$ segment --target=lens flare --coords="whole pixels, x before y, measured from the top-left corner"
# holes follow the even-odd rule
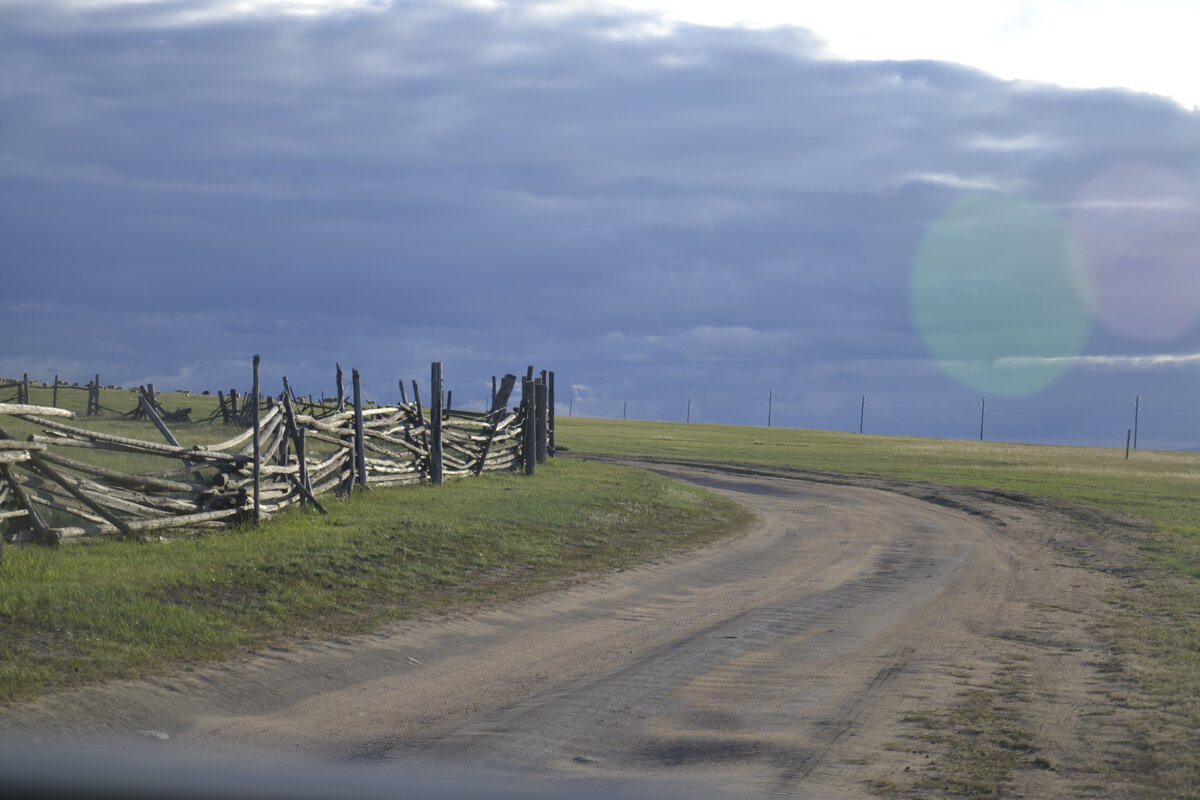
[[[1086,267],[1065,226],[1054,215],[1030,203],[1000,193],[969,196],[954,205],[930,226],[921,242],[913,263],[910,299],[914,323],[927,348],[945,371],[966,385],[990,394],[1030,395],[1046,387],[1070,366],[1070,358],[1082,351],[1091,327],[1091,299]]]
[[[1200,196],[1193,185],[1164,169],[1146,165],[1128,163],[1111,166],[1086,185],[1080,194],[1071,219],[1071,227],[1092,266],[1096,289],[1096,317],[1103,325],[1117,332],[1140,340],[1170,340],[1182,334],[1200,317]]]

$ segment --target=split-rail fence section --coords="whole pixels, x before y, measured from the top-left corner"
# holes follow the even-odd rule
[[[353,370],[353,394],[347,403],[339,366],[337,397],[315,401],[294,395],[286,377],[281,395],[261,398],[258,355],[253,358],[254,387],[239,409],[236,394],[221,397],[216,419],[247,424],[247,429],[221,443],[184,447],[175,438],[152,389],[141,387],[135,411],[114,414],[152,420],[166,441],[148,441],[88,429],[69,423],[76,413],[57,407],[57,377],[53,406],[29,404],[29,379],[0,385],[0,390],[17,388],[10,402],[0,402],[0,526],[4,540],[52,544],[82,536],[113,534],[135,537],[166,529],[223,527],[239,521],[258,520],[293,504],[306,504],[325,512],[319,497],[333,492],[344,497],[352,489],[420,483],[441,484],[444,479],[500,470],[520,470],[533,475],[536,464],[553,454],[553,372],[535,378],[531,366],[521,382],[520,405],[508,407],[519,379],[510,373],[494,386],[488,412],[451,411],[443,389],[441,362],[432,364],[428,409],[422,406],[418,382],[412,381],[412,400],[400,381],[401,402],[391,407],[363,403],[359,371]],[[90,463],[86,451],[107,451],[168,460],[170,469],[130,472]],[[15,418],[39,430],[20,441],[4,432],[4,416]],[[88,416],[101,415],[98,378],[88,386]]]

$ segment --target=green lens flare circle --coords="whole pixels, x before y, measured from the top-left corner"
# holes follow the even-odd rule
[[[1054,215],[1028,202],[1003,195],[974,195],[955,204],[932,224],[921,241],[913,263],[910,298],[913,322],[930,354],[947,373],[968,386],[992,395],[1029,395],[1048,387],[1065,371],[1086,343],[1092,324],[1092,294],[1089,274],[1065,227]]]

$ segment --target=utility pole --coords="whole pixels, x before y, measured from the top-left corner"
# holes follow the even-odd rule
[[[768,412],[767,427],[771,427],[772,423],[773,390],[774,389],[769,389],[768,398]]]
[[[983,397],[981,405],[981,411],[980,434],[979,439],[982,443],[984,435],[984,419],[986,408],[987,398]]]
[[[862,397],[860,407],[860,424],[859,433],[862,434],[863,432],[863,426],[865,414],[865,393]]]
[[[686,421],[690,423],[691,400],[689,396],[687,406],[687,414]]]
[[[1135,400],[1135,422],[1133,430],[1133,449],[1137,450],[1138,423],[1140,411],[1140,396],[1137,396]]]

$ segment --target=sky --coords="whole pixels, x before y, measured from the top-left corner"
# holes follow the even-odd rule
[[[266,390],[332,394],[335,364],[360,368],[368,398],[394,403],[397,380],[428,382],[430,361],[441,361],[456,407],[483,407],[493,376],[534,367],[555,370],[558,414],[727,423],[856,431],[978,439],[982,414],[988,440],[1123,447],[1137,407],[1140,448],[1193,449],[1200,438],[1200,101],[1196,3],[1087,1],[870,3],[308,0],[0,0],[0,376],[75,380],[198,391],[249,387],[252,354],[260,353]]]

